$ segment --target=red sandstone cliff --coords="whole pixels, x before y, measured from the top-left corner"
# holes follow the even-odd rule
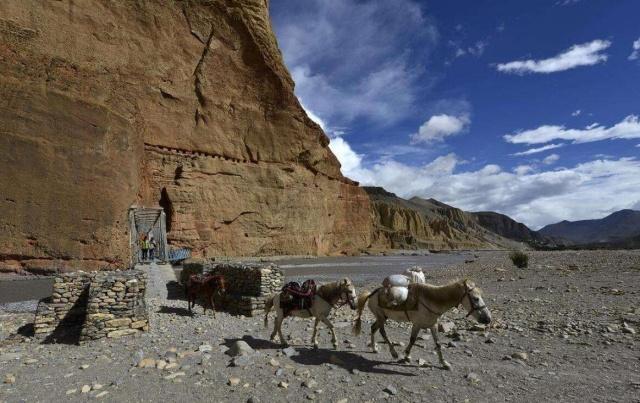
[[[129,251],[127,209],[133,204],[164,205],[170,217],[170,241],[204,255],[314,254],[350,253],[369,246],[371,237],[370,206],[367,194],[342,176],[322,130],[307,117],[293,93],[293,82],[285,67],[271,29],[266,0],[245,0],[110,2],[97,0],[65,1],[7,0],[0,2],[0,209],[0,270],[88,268],[127,264]]]

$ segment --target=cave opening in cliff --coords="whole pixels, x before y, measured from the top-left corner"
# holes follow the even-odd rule
[[[162,188],[159,203],[160,207],[164,210],[166,218],[166,232],[170,232],[172,223],[173,207],[166,188]]]

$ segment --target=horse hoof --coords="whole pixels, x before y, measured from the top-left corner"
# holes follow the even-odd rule
[[[319,345],[318,344],[314,344],[313,347],[316,351],[319,347]]]
[[[391,354],[394,359],[398,359],[399,357],[400,356],[396,353],[398,352],[392,351]]]
[[[444,361],[443,364],[443,369],[449,371],[453,368],[452,367],[451,364],[446,361]]]

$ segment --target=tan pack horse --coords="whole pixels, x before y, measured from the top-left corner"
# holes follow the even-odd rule
[[[317,327],[321,320],[330,330],[332,337],[332,343],[334,348],[338,347],[337,340],[333,324],[329,321],[328,316],[333,308],[337,308],[348,303],[352,309],[356,310],[356,292],[351,280],[345,278],[339,281],[322,285],[318,287],[310,309],[296,310],[291,311],[290,315],[305,318],[314,317],[315,321],[313,330],[312,341],[314,348],[318,348],[317,333]],[[268,325],[268,314],[273,306],[276,312],[276,317],[273,331],[270,338],[273,341],[278,333],[282,345],[287,345],[285,338],[283,336],[281,327],[285,316],[280,304],[281,293],[277,293],[270,298],[265,302],[265,316],[264,323],[266,328]]]
[[[438,319],[446,312],[455,307],[462,305],[468,313],[467,317],[471,316],[482,324],[489,324],[491,320],[491,315],[483,300],[480,289],[476,287],[474,283],[468,280],[461,280],[442,286],[436,286],[429,284],[410,284],[410,292],[415,292],[418,298],[417,309],[408,311],[383,309],[380,305],[379,298],[381,288],[361,294],[358,299],[358,315],[354,327],[354,334],[359,335],[361,331],[361,316],[366,303],[377,320],[371,325],[371,345],[374,353],[378,351],[375,341],[375,334],[378,329],[389,347],[392,356],[398,359],[398,354],[387,336],[384,326],[387,319],[403,322],[409,322],[413,324],[409,343],[405,351],[405,359],[409,361],[411,350],[421,329],[430,329],[441,365],[446,369],[450,369],[451,365],[444,359],[438,338],[437,325]]]

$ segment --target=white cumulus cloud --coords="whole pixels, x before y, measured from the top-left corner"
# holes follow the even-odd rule
[[[476,170],[458,171],[466,165],[454,154],[443,155],[423,165],[413,166],[391,159],[384,159],[370,166],[363,166],[365,156],[354,153],[343,139],[337,142],[333,139],[336,154],[343,163],[343,173],[365,185],[380,186],[405,198],[416,196],[436,199],[468,211],[488,210],[503,213],[534,228],[566,219],[573,220],[603,217],[615,211],[632,206],[640,200],[640,161],[636,158],[623,158],[603,157],[568,167],[551,169],[522,165],[509,172],[494,164],[488,164]]]
[[[522,75],[528,73],[553,73],[567,70],[582,66],[588,66],[607,61],[608,56],[602,52],[611,46],[611,42],[607,40],[594,40],[594,41],[582,44],[575,45],[563,52],[553,57],[540,60],[521,60],[498,64],[497,69],[501,72],[518,74]]]
[[[546,157],[543,159],[543,163],[546,165],[551,165],[558,161],[560,157],[559,156],[558,154],[550,154],[550,155]]]
[[[576,143],[583,143],[611,139],[631,139],[640,138],[640,120],[638,116],[634,115],[629,115],[620,122],[610,127],[606,127],[598,124],[592,124],[583,129],[569,129],[563,126],[551,125],[544,125],[534,129],[503,136],[506,141],[511,143],[538,144],[546,143],[555,140],[567,140]]]
[[[442,141],[446,137],[458,134],[466,130],[470,124],[470,120],[467,115],[455,116],[444,114],[439,114],[431,117],[421,125],[417,133],[412,134],[411,137],[412,142],[416,143],[423,142],[427,143],[437,141]]]
[[[341,164],[341,170],[344,175],[349,176],[358,176],[358,171],[361,167],[362,160],[362,156],[356,153],[342,137],[335,137],[330,140],[329,147]]]
[[[640,38],[633,42],[632,48],[633,46],[633,50],[632,52],[628,58],[630,60],[636,60],[640,58]]]

